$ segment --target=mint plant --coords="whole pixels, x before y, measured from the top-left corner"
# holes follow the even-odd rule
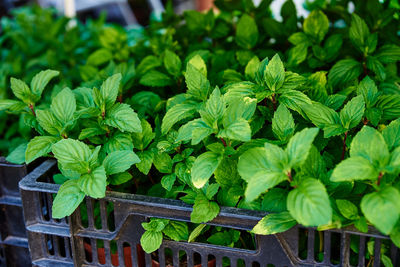
[[[143,249],[149,253],[158,249],[164,238],[190,242],[196,240],[227,246],[241,242],[242,233],[220,229],[212,230],[205,224],[218,216],[222,206],[262,211],[268,214],[252,229],[252,234],[273,234],[283,232],[298,224],[323,230],[354,225],[362,233],[374,227],[400,246],[399,174],[400,110],[398,63],[400,59],[399,22],[398,9],[389,2],[355,0],[353,13],[348,10],[348,1],[306,3],[311,12],[305,19],[298,18],[293,1],[286,1],[281,10],[282,21],[274,20],[269,9],[270,1],[262,1],[257,7],[250,1],[214,1],[221,13],[188,11],[181,15],[174,14],[172,5],[167,6],[161,20],[156,20],[136,34],[116,26],[105,25],[102,19],[64,31],[65,19],[53,19],[45,10],[43,22],[32,23],[32,27],[51,28],[54,44],[22,22],[37,21],[41,11],[20,11],[18,20],[4,19],[6,36],[0,43],[3,48],[0,85],[0,130],[20,116],[19,123],[0,135],[4,145],[13,139],[14,152],[8,156],[9,161],[29,163],[41,157],[56,157],[60,172],[53,180],[61,186],[53,207],[53,216],[59,218],[70,215],[86,197],[103,198],[108,189],[172,199],[179,199],[193,206],[190,224],[154,218],[142,225],[145,231],[141,241]],[[390,266],[385,243],[381,252],[382,265]],[[372,239],[368,244],[367,260],[372,264],[374,260]],[[17,133],[20,128],[25,136],[33,135],[30,142],[21,143]],[[51,90],[44,90],[48,85],[57,75],[59,83]],[[25,35],[30,47],[39,47],[31,52],[20,38]],[[18,99],[9,99],[8,87]],[[357,253],[358,246],[353,244],[351,249]],[[37,71],[43,67],[57,70]],[[22,122],[35,130],[30,132]],[[30,87],[22,81],[32,81]],[[46,61],[39,55],[46,54]]]

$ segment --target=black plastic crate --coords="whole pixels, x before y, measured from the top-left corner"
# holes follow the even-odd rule
[[[21,199],[18,186],[19,181],[27,174],[27,166],[23,165],[18,165],[7,163],[4,158],[0,158],[0,266],[28,266],[31,264],[28,246],[27,236],[24,223]]]
[[[153,259],[157,259],[159,266],[165,266],[167,261],[174,266],[196,266],[197,262],[204,266],[223,266],[223,262],[229,262],[228,266],[254,266],[273,267],[310,266],[366,266],[365,254],[367,241],[374,240],[374,267],[381,266],[380,256],[382,242],[388,243],[388,237],[382,236],[373,229],[367,234],[362,234],[351,228],[319,232],[312,228],[295,227],[285,233],[267,236],[256,236],[256,250],[248,250],[198,243],[177,242],[165,240],[157,253],[145,254],[138,245],[143,231],[141,223],[151,217],[163,218],[180,221],[190,221],[191,206],[180,201],[107,191],[106,198],[99,200],[86,198],[86,208],[88,215],[87,226],[82,224],[80,209],[76,211],[70,217],[60,220],[51,219],[51,207],[53,195],[57,192],[59,186],[51,183],[52,174],[56,172],[57,166],[55,161],[49,159],[24,178],[20,183],[25,218],[33,264],[39,266],[158,266]],[[208,224],[242,230],[250,230],[266,214],[258,212],[232,208],[221,208],[220,215]],[[394,266],[400,266],[399,249],[390,243],[389,252]],[[359,244],[358,261],[354,264],[350,265],[351,243],[355,241]],[[97,229],[94,222],[93,209],[94,205],[100,205],[101,228]],[[107,214],[106,206],[111,202],[115,208],[113,214]],[[118,253],[111,255],[111,243],[116,245]],[[115,225],[108,225],[108,216],[114,216]],[[321,255],[323,259],[318,261],[316,255],[316,244]],[[299,251],[301,241],[307,250]],[[98,248],[98,242],[102,242],[102,249]],[[340,248],[332,245],[340,243]],[[186,257],[179,256],[183,251]],[[167,260],[165,250],[169,251]]]

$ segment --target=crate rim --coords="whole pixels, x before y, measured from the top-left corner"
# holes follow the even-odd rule
[[[126,217],[131,214],[157,218],[163,218],[178,221],[190,222],[190,214],[193,210],[192,205],[185,203],[180,200],[169,199],[128,193],[124,193],[112,191],[106,191],[106,195],[102,200],[113,202],[121,202],[133,204],[132,206],[140,207],[142,208],[127,211]],[[265,216],[270,213],[266,212],[221,206],[219,215],[213,220],[204,224],[219,226],[249,231]],[[56,159],[47,159],[23,178],[19,183],[20,190],[41,192],[46,193],[57,193],[61,185],[42,182],[37,181],[42,175],[57,165]],[[320,231],[329,231],[344,234],[356,235],[370,237],[374,237],[382,239],[390,239],[390,237],[382,234],[375,228],[370,225],[367,233],[363,233],[359,231],[353,226],[349,226],[338,229],[334,228]],[[316,229],[316,227],[307,227],[297,224],[298,227]],[[171,212],[179,213],[179,217],[174,217]]]

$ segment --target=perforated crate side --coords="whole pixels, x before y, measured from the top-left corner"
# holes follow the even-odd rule
[[[192,207],[180,201],[107,191],[106,197],[98,201],[87,197],[85,202],[88,218],[87,226],[82,224],[81,213],[79,209],[66,220],[52,220],[51,215],[52,194],[57,192],[59,186],[50,183],[52,174],[56,171],[55,161],[46,161],[21,181],[20,185],[24,207],[30,205],[30,210],[24,210],[33,262],[38,266],[50,266],[55,263],[66,266],[141,266],[153,267],[156,259],[162,267],[167,264],[166,249],[172,257],[168,257],[168,262],[174,266],[195,266],[194,259],[200,260],[202,266],[207,266],[211,263],[218,267],[229,261],[230,266],[266,266],[270,267],[315,266],[327,267],[340,266],[351,266],[350,261],[351,252],[350,248],[351,240],[355,238],[360,245],[357,262],[353,266],[366,266],[365,257],[366,245],[369,240],[374,240],[374,267],[380,266],[380,254],[382,242],[389,242],[387,238],[371,228],[368,234],[362,234],[351,228],[319,232],[312,228],[295,227],[285,233],[267,236],[256,236],[256,250],[248,250],[198,243],[179,242],[164,240],[160,248],[156,253],[146,254],[138,247],[143,230],[141,223],[153,217],[189,222]],[[250,230],[266,213],[223,207],[218,217],[207,224],[242,230]],[[394,266],[399,266],[399,250],[391,243],[389,250]],[[94,205],[99,205],[101,222],[101,228],[97,229],[93,215]],[[114,210],[112,214],[107,214],[107,203],[113,203]],[[299,242],[304,242],[307,252],[299,251]],[[114,216],[115,225],[108,225],[108,216]],[[115,244],[117,252],[112,255],[112,243]],[[339,242],[340,248],[333,247]],[[320,245],[316,240],[323,240]]]
[[[27,174],[27,165],[18,165],[7,163],[4,158],[0,158],[0,251],[0,264],[11,267],[14,266],[29,266],[31,262],[28,248],[28,244],[24,222],[22,208],[22,204],[18,184],[21,179]]]

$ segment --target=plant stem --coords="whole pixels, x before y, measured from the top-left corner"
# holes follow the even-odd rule
[[[151,183],[154,185],[156,184],[152,177],[151,173],[149,171],[148,175],[147,175]]]
[[[33,104],[29,104],[29,108],[34,116],[36,117],[36,113],[35,113]]]
[[[383,173],[381,172],[380,171],[379,176],[377,181],[377,185],[380,186],[381,180],[383,176]]]
[[[346,143],[348,132],[346,131],[344,136],[343,143],[342,153],[341,160],[344,160],[346,149]]]
[[[294,181],[293,180],[292,175],[290,170],[287,174],[289,181],[290,182]]]
[[[225,140],[221,137],[220,139],[222,142],[225,148],[226,146],[227,148],[227,144]]]
[[[276,106],[277,102],[275,98],[275,94],[272,94],[271,99],[271,101],[273,105],[273,109],[275,112],[277,107]]]
[[[120,104],[121,103],[123,102],[123,98],[122,93],[118,96],[118,100]]]

